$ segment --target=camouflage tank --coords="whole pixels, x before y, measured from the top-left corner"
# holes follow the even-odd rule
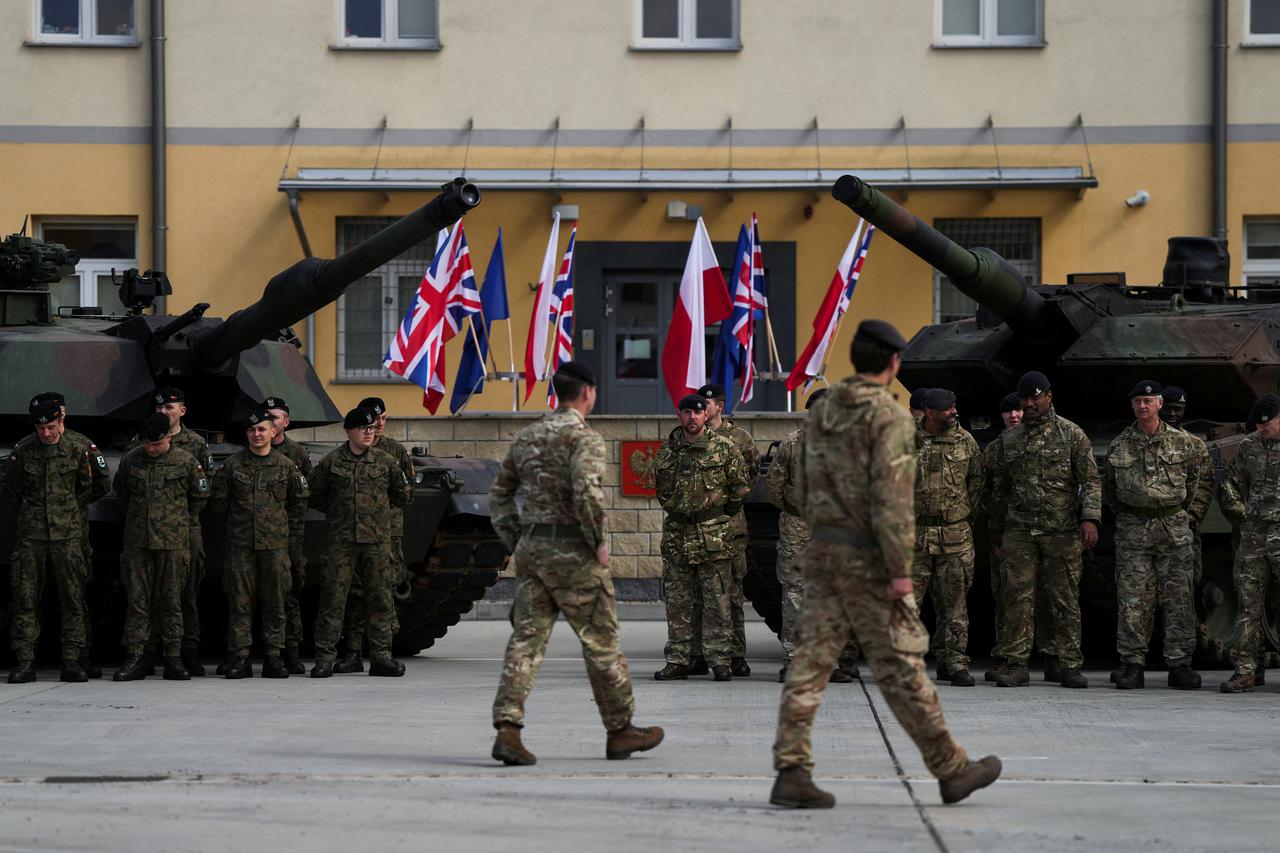
[[[94,307],[52,312],[48,284],[71,272],[79,258],[63,246],[15,235],[0,244],[0,403],[0,448],[28,433],[27,406],[34,394],[55,389],[66,395],[69,425],[99,443],[113,468],[152,402],[157,386],[179,386],[188,398],[186,425],[206,437],[217,460],[235,452],[248,412],[268,395],[288,400],[293,427],[313,427],[343,419],[289,327],[337,299],[355,281],[453,223],[479,202],[479,190],[458,178],[429,202],[334,260],[305,258],[272,278],[258,301],[222,320],[203,316],[209,306],[202,303],[175,317],[143,313],[158,297],[172,294],[164,272],[125,271],[118,284],[127,316],[109,316]],[[482,460],[432,458],[414,453],[416,498],[406,511],[404,549],[412,581],[396,595],[401,628],[395,639],[397,654],[411,654],[430,646],[472,606],[496,579],[507,555],[488,522],[487,492],[497,464]],[[117,570],[123,528],[120,506],[111,495],[90,506],[90,536],[95,554],[89,593],[98,649],[115,649],[124,603]],[[207,578],[201,595],[205,653],[222,653],[226,608],[217,583],[221,556],[220,518],[205,518]],[[322,515],[308,512],[306,544],[311,581],[304,593],[304,615],[309,625],[327,535]],[[0,515],[0,557],[6,577],[13,544],[12,515]],[[309,447],[317,459],[327,448]]]

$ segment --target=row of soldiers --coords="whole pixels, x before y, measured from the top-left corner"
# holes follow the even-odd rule
[[[247,416],[244,447],[216,469],[206,441],[183,424],[187,402],[181,388],[164,388],[154,394],[155,411],[145,418],[112,479],[105,456],[91,440],[67,428],[65,397],[56,391],[37,395],[28,405],[34,432],[17,443],[7,459],[0,496],[17,511],[16,543],[11,565],[11,638],[17,664],[7,680],[19,684],[37,679],[34,662],[45,578],[55,581],[61,608],[62,681],[82,682],[102,674],[89,655],[92,629],[85,593],[92,557],[88,535],[88,504],[111,492],[120,500],[125,522],[119,576],[126,594],[125,662],[112,679],[127,682],[155,674],[159,656],[166,680],[185,680],[206,674],[198,656],[200,638],[199,589],[205,572],[201,511],[210,502],[225,521],[222,585],[228,602],[227,655],[217,672],[232,680],[253,676],[250,654],[256,609],[264,651],[262,677],[283,678],[306,671],[298,655],[303,633],[299,595],[305,581],[303,517],[308,505],[327,515],[329,541],[321,577],[312,678],[363,670],[363,646],[367,637],[371,675],[400,677],[405,667],[391,656],[391,639],[397,627],[391,588],[404,580],[403,507],[412,499],[413,465],[405,448],[385,434],[386,410],[382,399],[366,398],[343,419],[348,439],[313,468],[307,450],[284,434],[290,422],[287,401],[271,396]]]

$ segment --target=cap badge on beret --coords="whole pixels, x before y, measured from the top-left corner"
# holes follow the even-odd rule
[[[678,406],[678,410],[689,410],[701,412],[706,410],[706,405],[705,399],[697,394],[688,394],[681,399]]]

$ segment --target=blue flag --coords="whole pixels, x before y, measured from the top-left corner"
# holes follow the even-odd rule
[[[474,314],[469,320],[476,333],[474,341],[468,332],[450,402],[450,413],[457,413],[467,402],[472,395],[483,390],[486,373],[485,361],[488,357],[490,324],[497,320],[509,319],[510,314],[507,294],[501,228],[480,289],[480,300],[483,322],[478,322]],[[479,353],[475,342],[479,342]]]
[[[710,372],[710,381],[726,389],[725,412],[731,412],[738,396],[735,392],[735,378],[739,375],[745,350],[735,335],[735,329],[740,313],[744,316],[750,309],[745,307],[740,312],[735,295],[734,314],[721,322]],[[734,260],[729,280],[736,282],[745,259],[750,264],[748,256],[750,242],[747,229],[744,224],[740,229]]]

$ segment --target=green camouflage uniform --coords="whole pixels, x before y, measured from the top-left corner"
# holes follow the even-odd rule
[[[913,572],[914,596],[918,605],[931,590],[936,621],[935,632],[943,638],[939,662],[951,671],[967,670],[969,664],[967,595],[973,579],[974,547],[970,520],[983,492],[984,474],[981,455],[976,440],[960,426],[953,424],[936,436],[921,428],[918,434],[919,451],[915,493],[916,533]]]
[[[83,593],[89,569],[84,556],[84,511],[94,494],[94,460],[86,446],[66,439],[65,433],[55,445],[44,445],[34,433],[20,440],[9,455],[3,474],[4,503],[16,506],[15,532],[17,541],[11,560],[11,646],[19,663],[33,661],[40,628],[40,617],[46,573],[51,571],[58,590],[62,619],[61,642],[63,659],[78,659],[85,650],[87,621]]]
[[[222,573],[223,587],[228,603],[228,656],[250,656],[254,607],[258,603],[265,656],[279,656],[286,642],[286,601],[290,588],[289,557],[291,531],[300,525],[307,506],[307,482],[292,460],[276,450],[259,457],[246,448],[228,458],[213,479],[211,504],[226,517],[225,559]]]
[[[1148,435],[1135,424],[1129,426],[1109,445],[1103,477],[1103,496],[1115,513],[1116,584],[1118,613],[1117,646],[1121,662],[1144,667],[1157,599],[1164,613],[1164,656],[1170,668],[1190,663],[1195,647],[1197,622],[1194,604],[1193,528],[1198,527],[1208,509],[1213,475],[1206,446],[1186,433],[1160,422],[1154,434]]]
[[[534,685],[557,614],[561,612],[581,643],[589,681],[605,729],[612,732],[630,724],[634,706],[628,663],[620,649],[613,583],[608,570],[597,562],[596,549],[608,541],[603,488],[607,455],[606,444],[575,409],[561,407],[520,432],[508,450],[489,493],[494,530],[513,554],[517,583],[512,632],[493,709],[494,726],[504,723],[523,726],[526,700]],[[523,486],[523,511],[518,513],[514,495]]]
[[[374,447],[356,456],[346,442],[325,456],[314,470],[310,485],[310,506],[327,514],[329,539],[315,630],[316,661],[335,661],[336,645],[341,634],[347,597],[354,573],[359,575],[363,586],[368,616],[367,627],[371,658],[388,659],[391,653],[393,603],[388,579],[390,556],[390,534],[392,510],[406,504],[411,486],[390,455]]]
[[[80,446],[88,453],[92,468],[92,478],[93,486],[89,503],[110,493],[111,487],[111,477],[106,459],[99,448],[86,436],[73,430],[67,429],[63,432],[62,441],[70,441]],[[89,506],[86,502],[81,508],[81,515],[83,532],[82,541],[86,571],[86,586],[83,611],[84,617],[85,652],[88,653],[93,644],[93,622],[90,604],[92,597],[87,587],[93,576],[92,550],[89,528]]]
[[[1035,616],[1038,577],[1044,583],[1052,627],[1041,631],[1046,653],[1057,656],[1063,669],[1076,669],[1082,665],[1080,629],[1079,585],[1082,571],[1082,547],[1079,524],[1086,520],[1100,526],[1101,498],[1097,466],[1088,437],[1078,425],[1057,415],[1052,406],[1042,418],[1024,421],[1000,435],[1000,462],[993,475],[991,529],[994,536],[1002,536],[1005,555],[1005,634],[998,638],[996,655],[1024,667],[1029,658],[1036,629]]]
[[[913,421],[884,386],[856,377],[842,380],[811,409],[802,442],[803,459],[800,492],[805,495],[804,515],[814,534],[800,561],[807,588],[797,627],[797,643],[783,691],[773,755],[775,769],[812,768],[811,729],[830,674],[852,629],[860,640],[876,682],[901,725],[920,750],[927,768],[939,779],[951,778],[965,768],[968,756],[949,734],[933,682],[925,674],[923,657],[929,642],[912,596],[890,601],[886,591],[891,578],[910,578],[914,537],[914,485],[917,460]]]
[[[746,462],[731,440],[705,429],[693,443],[685,442],[681,431],[672,434],[660,450],[654,464],[657,497],[666,514],[661,545],[668,630],[665,658],[670,664],[689,665],[692,656],[696,621],[700,607],[702,650],[710,665],[727,665],[733,655],[733,630],[730,599],[736,551],[732,517],[737,514],[751,489]]]
[[[189,454],[174,446],[155,459],[139,446],[124,455],[114,478],[113,489],[124,508],[125,520],[121,572],[128,599],[124,640],[128,654],[140,654],[153,635],[152,626],[157,624],[164,657],[179,657],[184,635],[184,601],[193,529],[198,529],[198,516],[211,492],[204,468]]]
[[[300,646],[303,640],[303,629],[300,604],[300,595],[306,581],[306,563],[304,549],[305,522],[300,516],[296,522],[291,522],[289,540],[289,570],[291,583],[285,599],[286,621],[286,646]],[[313,467],[310,455],[302,445],[285,436],[282,442],[272,447],[276,451],[282,453],[294,463],[304,480],[310,481]]]
[[[1219,486],[1219,502],[1225,516],[1240,528],[1240,537],[1236,553],[1233,576],[1238,602],[1238,610],[1232,656],[1236,672],[1246,675],[1255,674],[1255,655],[1258,648],[1259,630],[1268,583],[1280,583],[1280,440],[1268,440],[1252,433],[1243,439]]]
[[[803,516],[804,495],[799,491],[800,475],[800,446],[804,430],[797,429],[781,442],[774,454],[767,475],[767,487],[770,500],[781,509],[777,550],[777,578],[782,589],[781,613],[782,623],[780,639],[784,652],[784,665],[790,664],[795,642],[795,623],[802,606],[804,591],[804,581],[799,569],[798,559],[811,538],[809,527]],[[859,653],[856,638],[851,638],[840,656],[839,665],[842,669],[854,669]]]

